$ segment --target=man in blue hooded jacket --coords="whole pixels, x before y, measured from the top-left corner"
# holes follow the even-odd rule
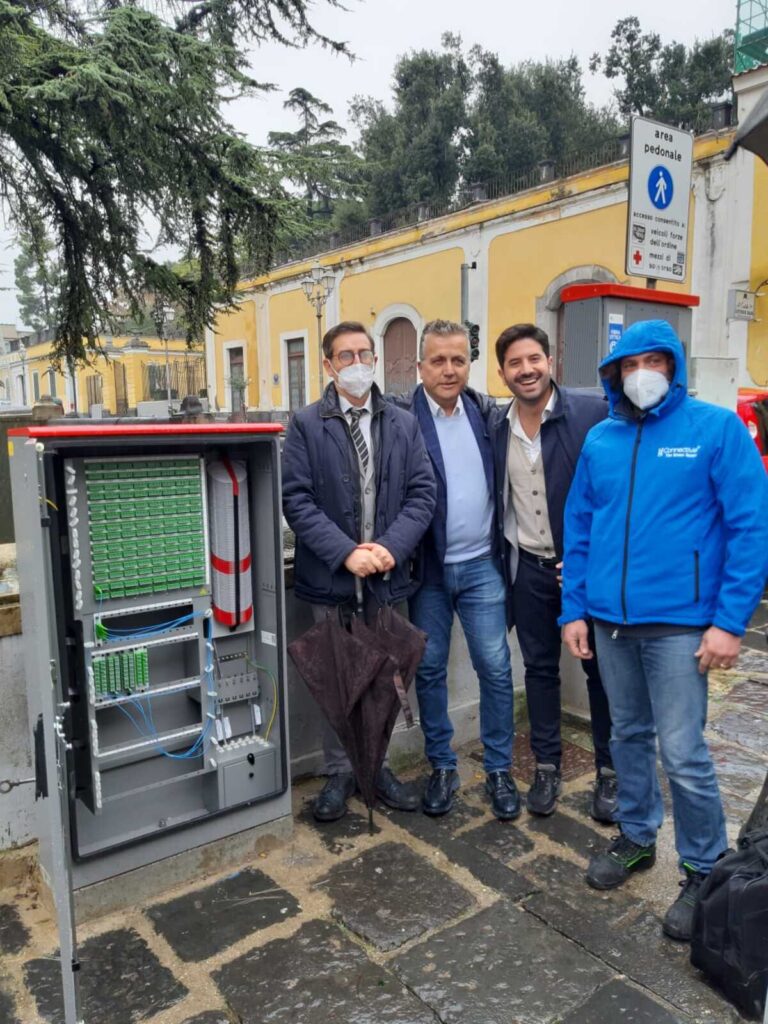
[[[656,770],[656,737],[671,790],[679,865],[684,875],[679,896],[664,917],[663,931],[672,938],[688,941],[700,886],[727,845],[724,817],[714,769],[703,734],[707,710],[707,670],[730,668],[738,658],[741,637],[761,596],[768,571],[767,482],[755,445],[733,412],[688,397],[684,351],[669,323],[660,320],[634,323],[600,367],[611,415],[587,435],[566,507],[562,611],[563,639],[575,657],[590,658],[586,619],[594,620],[596,645],[612,720],[612,751],[618,778],[618,820],[621,831],[608,850],[592,858],[586,880],[593,888],[610,889],[621,885],[632,872],[652,867],[663,808]]]

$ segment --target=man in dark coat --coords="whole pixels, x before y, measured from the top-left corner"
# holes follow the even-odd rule
[[[383,400],[372,379],[376,360],[373,339],[361,323],[343,322],[328,331],[323,340],[324,368],[332,379],[321,399],[296,413],[288,430],[283,453],[283,511],[296,537],[294,586],[297,596],[311,603],[316,621],[341,606],[352,606],[356,599],[356,580],[363,583],[367,613],[378,605],[403,602],[419,584],[412,574],[412,557],[432,517],[435,504],[435,481],[416,419],[407,412]],[[323,740],[327,781],[313,808],[316,819],[330,822],[342,816],[356,783],[349,760],[327,721]],[[394,809],[415,810],[419,798],[384,765],[377,780],[377,796]]]
[[[584,438],[593,425],[604,419],[609,409],[601,396],[558,387],[551,379],[552,362],[547,334],[533,324],[518,324],[504,330],[495,344],[500,376],[514,396],[511,404],[497,413],[492,430],[497,483],[497,514],[503,524],[506,548],[504,567],[511,593],[511,615],[523,657],[531,744],[537,767],[526,800],[528,812],[547,816],[554,811],[561,787],[560,682],[559,668],[561,641],[558,620],[561,604],[558,568],[562,560],[564,507]],[[611,725],[607,701],[595,659],[582,662],[587,678],[597,775],[590,813],[597,821],[612,822],[616,805],[616,781],[609,745]]]

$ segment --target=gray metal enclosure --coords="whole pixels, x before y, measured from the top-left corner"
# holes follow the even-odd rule
[[[632,290],[621,286],[599,285],[595,286],[573,286],[563,292],[563,320],[562,329],[561,382],[566,387],[584,388],[600,386],[597,366],[610,352],[614,343],[624,330],[638,321],[656,319],[666,320],[674,329],[688,352],[691,336],[691,310],[688,306],[665,301],[667,293],[659,292],[657,301],[640,296],[653,295],[653,292],[637,289],[638,297],[631,297],[624,293]]]
[[[52,796],[39,804],[40,863],[55,885],[57,870],[68,872],[75,889],[290,815],[286,690],[285,618],[281,528],[279,427],[251,424],[62,426],[24,428],[11,437],[11,470],[31,725],[36,741],[39,786]],[[61,779],[61,821],[50,812]],[[213,466],[223,468],[224,486],[216,482]],[[212,523],[220,549],[212,550]]]

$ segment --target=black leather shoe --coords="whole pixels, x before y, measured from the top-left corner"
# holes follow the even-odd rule
[[[617,803],[617,779],[615,771],[608,767],[601,767],[598,771],[594,787],[590,810],[590,814],[593,819],[604,824],[611,824],[616,821]]]
[[[521,803],[519,794],[515,783],[507,771],[497,771],[488,774],[486,780],[486,792],[490,796],[493,813],[500,820],[513,820],[518,817],[521,812]]]
[[[422,808],[425,814],[432,816],[438,816],[443,815],[450,811],[453,805],[453,795],[459,788],[460,783],[458,775],[455,769],[434,769],[429,779],[422,800]]]
[[[313,805],[313,815],[316,820],[322,822],[329,822],[337,820],[344,816],[347,811],[347,800],[354,794],[356,787],[355,776],[351,773],[341,773],[329,776],[324,786]]]
[[[554,764],[537,764],[533,782],[526,796],[526,805],[529,812],[537,815],[546,816],[550,815],[554,812],[561,789],[561,779],[559,770]]]
[[[419,805],[419,795],[414,786],[410,784],[401,782],[388,767],[384,766],[380,770],[376,779],[375,789],[376,797],[389,807],[396,810],[405,811],[416,811]]]

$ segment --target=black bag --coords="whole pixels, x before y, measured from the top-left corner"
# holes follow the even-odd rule
[[[694,914],[691,947],[691,963],[704,972],[745,1015],[759,1019],[764,1011],[768,986],[768,829],[750,832],[739,839],[738,848],[725,854],[716,864],[701,888]]]

